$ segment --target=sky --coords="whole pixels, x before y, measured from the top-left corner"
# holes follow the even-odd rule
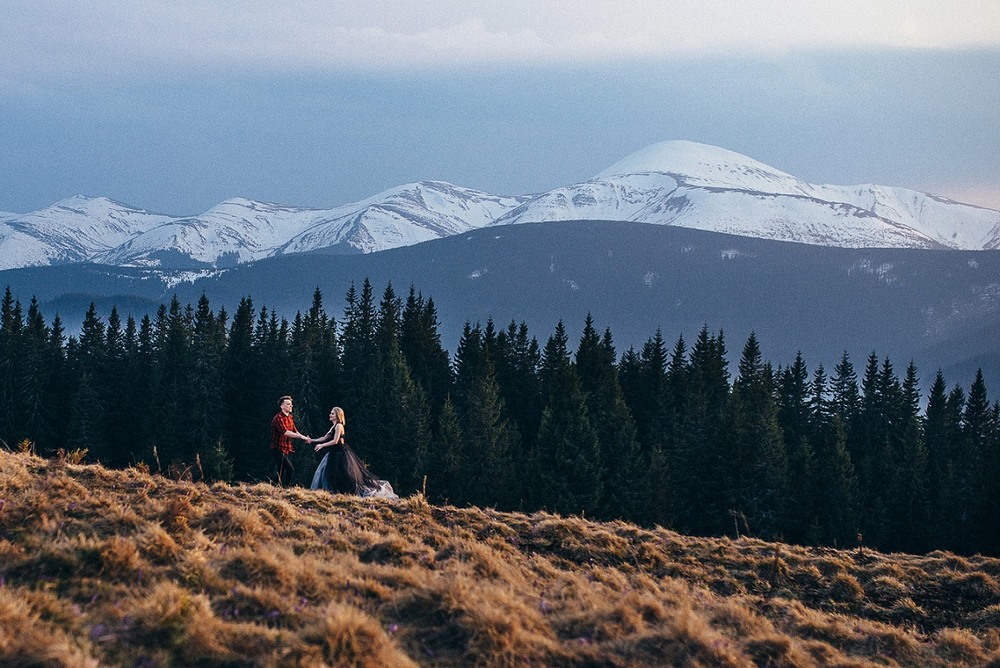
[[[814,183],[898,185],[1000,210],[1000,0],[655,0],[493,1],[187,0],[0,0],[0,211],[25,214],[78,194],[107,197],[138,208],[175,215],[195,215],[235,196],[302,207],[335,207],[414,180],[442,180],[495,194],[531,194],[586,180],[629,154],[656,142],[680,138],[728,148]]]

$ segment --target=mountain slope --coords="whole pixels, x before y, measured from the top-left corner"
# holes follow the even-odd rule
[[[180,665],[535,666],[747,666],[840,665],[985,666],[1000,661],[997,635],[1000,560],[936,552],[925,556],[791,546],[746,538],[693,538],[662,528],[555,515],[431,505],[419,495],[392,502],[261,484],[176,481],[135,468],[119,471],[0,450],[0,615],[0,664],[14,666]]]
[[[614,220],[691,228],[757,238],[850,248],[882,247],[971,250],[1000,249],[1000,211],[971,206],[906,189],[875,185],[841,186],[811,184],[738,153],[693,142],[667,140],[632,154],[584,183],[573,184],[536,195],[498,196],[438,181],[412,183],[384,191],[362,201],[327,209],[307,209],[235,198],[193,217],[172,217],[152,214],[102,199],[72,198],[39,212],[0,218],[0,269],[89,261],[125,266],[171,269],[230,266],[280,255],[320,251],[339,254],[372,253],[454,235],[486,226],[565,220]]]
[[[926,385],[940,367],[948,381],[969,385],[977,367],[983,368],[989,388],[1000,387],[1000,262],[999,252],[904,249],[849,249],[771,241],[667,226],[609,221],[564,221],[485,228],[380,253],[345,255],[298,254],[271,258],[199,278],[199,274],[77,265],[0,272],[0,286],[12,285],[23,302],[36,295],[47,318],[58,312],[69,331],[74,331],[92,299],[106,316],[112,302],[141,317],[175,295],[193,305],[204,292],[216,308],[224,305],[231,314],[244,295],[290,319],[307,307],[317,286],[325,296],[328,313],[339,316],[348,287],[369,278],[378,292],[390,283],[403,295],[411,284],[436,302],[443,344],[454,352],[466,321],[485,323],[491,317],[499,327],[522,319],[543,342],[561,319],[574,339],[589,312],[599,329],[610,328],[620,353],[632,346],[639,348],[660,328],[668,342],[680,335],[692,342],[702,326],[724,330],[734,355],[752,330],[757,333],[765,356],[776,364],[789,364],[800,350],[811,369],[821,363],[831,370],[846,350],[857,363],[873,351],[903,366],[913,358]],[[137,299],[149,300],[144,311]]]

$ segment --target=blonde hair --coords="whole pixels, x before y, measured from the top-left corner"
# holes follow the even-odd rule
[[[342,408],[338,407],[332,407],[331,412],[335,413],[338,422],[346,427],[346,420],[344,412]]]

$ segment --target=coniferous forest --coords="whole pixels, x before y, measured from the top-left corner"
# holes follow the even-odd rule
[[[346,410],[348,442],[378,476],[390,480],[401,496],[421,490],[431,502],[572,514],[664,526],[693,535],[747,535],[795,543],[916,552],[943,550],[1000,555],[1000,405],[990,403],[981,373],[966,390],[937,374],[925,398],[913,363],[901,370],[874,352],[856,365],[846,351],[834,369],[809,368],[803,358],[777,368],[762,358],[758,340],[751,334],[732,369],[724,334],[702,329],[695,340],[669,343],[656,331],[639,350],[616,351],[611,331],[598,332],[589,316],[574,351],[561,323],[540,343],[524,324],[467,323],[453,356],[441,346],[435,304],[411,287],[405,299],[387,285],[379,299],[367,279],[359,290],[350,286],[341,318],[328,315],[319,290],[292,322],[245,296],[233,312],[214,311],[205,295],[194,306],[173,301],[138,322],[113,310],[105,322],[91,305],[78,336],[67,336],[58,315],[48,323],[34,298],[25,309],[7,287],[0,312],[0,436],[8,448],[81,458],[111,467],[135,466],[194,480],[261,481],[273,478],[268,428],[282,394],[293,395],[299,431],[318,438],[330,426],[325,417],[334,404]],[[318,461],[310,446],[296,441],[296,484],[307,484]]]

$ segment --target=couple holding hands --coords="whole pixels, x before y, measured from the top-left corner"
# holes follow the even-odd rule
[[[326,451],[314,474],[310,487],[314,489],[323,489],[336,493],[355,494],[360,496],[398,499],[389,482],[376,478],[345,442],[344,437],[346,420],[342,407],[332,407],[329,416],[332,426],[324,436],[313,439],[298,432],[291,414],[293,405],[292,398],[286,395],[279,399],[279,411],[271,421],[271,450],[275,463],[279,485],[293,477],[294,467],[288,456],[294,452],[293,439],[298,439],[314,445],[314,452]]]

